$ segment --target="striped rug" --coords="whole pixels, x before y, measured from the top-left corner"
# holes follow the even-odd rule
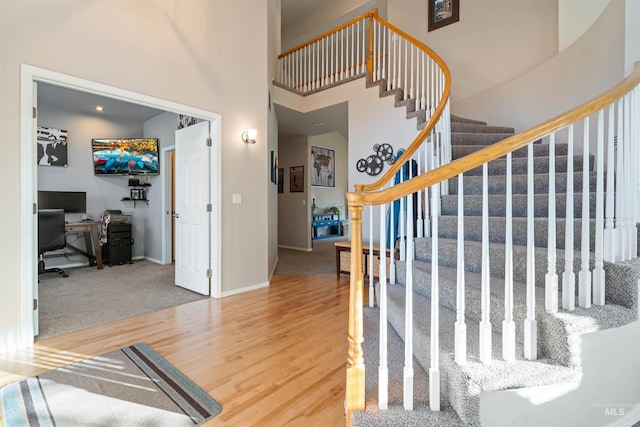
[[[77,362],[6,386],[1,389],[3,425],[8,427],[21,426],[63,427],[68,426],[185,426],[199,425],[221,412],[221,405],[143,342],[134,345]]]

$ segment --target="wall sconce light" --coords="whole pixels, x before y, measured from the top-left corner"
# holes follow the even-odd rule
[[[254,144],[256,143],[257,131],[256,129],[247,129],[246,131],[242,133],[242,139],[245,143],[250,144]]]

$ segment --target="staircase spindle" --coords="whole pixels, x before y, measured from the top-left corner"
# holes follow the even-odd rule
[[[637,232],[634,215],[634,202],[636,198],[636,191],[632,185],[635,166],[632,170],[631,165],[637,165],[638,163],[633,161],[633,152],[631,149],[631,141],[633,136],[631,132],[630,103],[630,95],[624,96],[624,136],[624,154],[625,186],[627,190],[628,197],[624,197],[625,202],[627,237],[627,242],[628,246],[627,251],[628,256],[627,259],[631,259],[637,257]]]
[[[424,226],[423,211],[423,204],[422,206],[424,190],[417,191],[417,215],[416,224],[417,228],[416,233],[416,237],[420,238],[424,237],[424,231],[423,224]],[[420,154],[424,147],[420,146],[416,154],[417,170],[419,175],[420,174],[425,172],[421,162],[423,157]]]
[[[610,105],[608,113],[606,145],[607,143],[607,164],[606,171],[607,175],[605,196],[606,198],[606,214],[604,236],[604,248],[603,255],[605,261],[612,262],[616,262],[616,236],[614,232],[614,215],[615,217],[614,206],[614,169],[615,157],[614,150],[615,146],[614,135],[614,106]]]
[[[440,411],[440,383],[439,360],[439,334],[440,330],[439,325],[439,259],[438,236],[438,215],[434,215],[432,223],[433,227],[432,250],[431,303],[430,357],[429,380],[429,404],[432,411]],[[433,207],[432,212],[439,212],[439,201],[440,197],[439,184],[435,184],[432,199]]]
[[[408,42],[404,37],[402,40],[404,45],[404,53],[403,57],[404,75],[403,85],[402,87],[404,95],[404,99],[407,100],[409,96],[409,92],[408,71]]]
[[[632,171],[630,188],[631,190],[631,223],[632,231],[630,234],[630,239],[633,243],[631,246],[632,251],[631,256],[635,259],[638,255],[638,237],[637,224],[640,214],[640,197],[637,189],[640,188],[640,173],[637,167],[634,167],[629,169]],[[640,164],[640,126],[637,120],[631,121],[629,144],[632,158],[631,162],[634,166]],[[637,86],[629,96],[630,110],[629,117],[637,117],[640,112],[640,90]]]
[[[628,260],[628,252],[625,201],[628,198],[623,195],[627,193],[625,176],[626,172],[624,162],[624,141],[626,137],[623,126],[623,99],[620,99],[617,104],[617,113],[616,117],[617,121],[616,158],[617,166],[616,164],[615,213],[615,224],[614,233],[616,237],[616,260],[623,261]]]
[[[369,295],[369,307],[374,307],[375,303],[374,283],[373,264],[373,244],[373,235],[374,237],[373,231],[374,215],[373,204],[369,208],[369,214],[370,218],[369,223],[369,253],[367,257],[368,265],[368,273]]]
[[[388,345],[387,338],[387,325],[388,327],[387,313],[386,254],[386,234],[387,228],[385,206],[384,204],[380,206],[380,260],[379,271],[378,294],[378,301],[380,316],[379,358],[378,379],[378,402],[380,409],[384,410],[388,409],[388,354],[387,349]],[[393,258],[393,248],[391,251],[391,258]]]
[[[557,312],[558,308],[558,276],[556,270],[556,262],[557,258],[556,247],[556,203],[555,180],[555,133],[551,133],[549,140],[549,183],[548,206],[548,247],[547,260],[548,266],[547,273],[545,277],[545,309],[550,312]]]
[[[455,361],[460,365],[466,364],[467,356],[467,327],[465,321],[465,273],[464,250],[464,177],[462,173],[458,177],[458,190],[457,241],[457,276],[456,299],[455,345],[454,350]]]
[[[390,229],[389,237],[390,241],[389,243],[389,247],[393,256],[390,257],[389,278],[389,284],[396,284],[396,277],[395,254],[395,249],[397,242],[397,237],[394,231],[396,227],[395,208],[394,208],[396,201],[391,203],[389,210],[389,231]],[[390,188],[393,187],[393,182],[390,183]]]
[[[410,68],[411,72],[410,73],[409,98],[411,99],[415,99],[414,88],[415,88],[414,75],[414,52],[416,49],[415,45],[411,44],[410,51],[411,55],[410,56],[410,61],[411,63]]]
[[[533,360],[537,359],[537,322],[535,318],[535,280],[535,243],[534,220],[534,147],[531,142],[528,146],[527,163],[527,264],[526,287],[526,300],[527,314],[524,323],[524,357],[529,360]]]
[[[482,255],[481,278],[481,320],[479,324],[479,357],[481,362],[487,364],[491,363],[492,355],[492,326],[490,322],[490,264],[489,241],[488,201],[488,163],[483,164],[483,187],[482,210]]]
[[[595,213],[596,217],[595,234],[595,252],[594,259],[595,265],[592,273],[593,289],[593,304],[600,305],[604,305],[604,298],[605,276],[603,259],[604,243],[604,171],[604,110],[599,110],[597,118],[597,141],[596,164],[596,202]]]
[[[574,184],[573,173],[574,169],[573,165],[574,157],[574,129],[572,124],[568,129],[567,168],[566,208],[565,217],[565,269],[562,276],[562,305],[564,310],[575,310],[575,274],[573,270],[574,254]]]
[[[589,155],[589,117],[586,117],[583,122],[583,162],[582,185],[582,203],[581,226],[581,269],[579,273],[579,281],[578,300],[580,307],[587,308],[591,307],[591,282],[590,259],[590,193],[589,184],[590,178]]]
[[[406,269],[405,328],[405,355],[403,401],[405,410],[413,410],[413,381],[414,377],[413,360],[413,265],[410,248],[410,246],[413,241],[412,234],[413,234],[412,207],[412,195],[405,196],[407,208],[405,214],[400,217],[406,217],[406,239],[407,253],[405,265]]]
[[[505,259],[504,304],[505,316],[503,321],[502,328],[503,359],[510,362],[515,360],[515,324],[513,320],[513,249],[512,242],[513,238],[512,225],[512,154],[508,153],[506,157],[506,213],[505,236]]]

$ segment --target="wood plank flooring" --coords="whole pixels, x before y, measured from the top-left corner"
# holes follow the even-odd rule
[[[270,287],[220,299],[203,300],[39,341],[30,349],[0,355],[0,386],[85,358],[138,342],[145,342],[221,403],[224,410],[206,426],[344,426],[344,396],[346,368],[349,282],[347,275],[337,280],[334,274],[274,276]]]

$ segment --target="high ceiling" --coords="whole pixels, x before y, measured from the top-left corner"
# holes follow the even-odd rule
[[[162,113],[163,111],[135,104],[44,83],[38,83],[38,103],[45,103],[75,110],[90,114],[122,119],[128,119],[143,122]],[[278,120],[278,130],[279,138],[283,139],[306,135],[316,135],[338,131],[347,139],[347,105],[346,103],[303,114],[275,104],[275,109]],[[326,6],[326,2],[335,0],[281,0],[281,22],[282,28],[292,25],[303,16],[308,16],[321,8]],[[94,109],[96,105],[101,105],[105,108],[103,112],[98,112]]]

